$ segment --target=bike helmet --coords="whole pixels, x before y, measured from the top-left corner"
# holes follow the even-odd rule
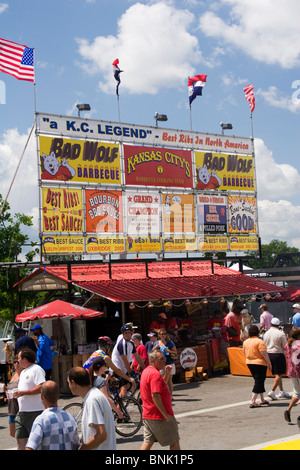
[[[126,331],[133,331],[133,329],[132,325],[128,324],[124,324],[121,328],[121,333],[125,332]]]
[[[113,341],[107,336],[103,336],[98,338],[98,345],[101,347],[109,347],[107,346],[111,347],[113,343]]]

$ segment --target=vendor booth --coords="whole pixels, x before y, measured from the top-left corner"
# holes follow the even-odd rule
[[[210,373],[215,364],[213,335],[206,328],[206,323],[216,310],[222,311],[228,300],[238,297],[245,301],[253,297],[268,295],[275,297],[285,289],[240,273],[210,261],[189,261],[183,260],[175,261],[127,260],[115,262],[92,264],[75,263],[64,265],[47,265],[39,268],[17,284],[20,295],[24,291],[45,290],[55,294],[64,292],[70,302],[71,300],[93,309],[96,313],[90,315],[80,314],[77,305],[75,310],[81,320],[72,321],[72,315],[68,316],[68,321],[72,323],[71,345],[64,351],[58,349],[58,363],[62,362],[65,371],[73,365],[80,365],[96,345],[98,336],[106,335],[115,340],[119,334],[121,326],[128,321],[133,323],[145,342],[152,323],[156,320],[159,313],[164,312],[168,321],[174,318],[182,324],[188,320],[192,322],[193,328],[187,330],[187,335],[175,335],[178,357],[185,347],[191,347],[197,354],[197,364]],[[83,321],[86,334],[81,337],[79,332],[73,329],[78,321]],[[184,370],[178,360],[176,366],[176,374],[180,374]],[[58,330],[53,333],[54,342],[59,340]],[[169,330],[171,338],[175,331]]]

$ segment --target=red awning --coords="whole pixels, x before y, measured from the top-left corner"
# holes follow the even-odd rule
[[[284,293],[285,289],[250,276],[208,261],[169,261],[162,262],[146,262],[118,263],[87,265],[75,264],[71,266],[71,271],[68,277],[68,270],[66,265],[48,266],[40,268],[16,284],[21,288],[24,283],[32,281],[34,276],[48,275],[66,282],[71,282],[75,285],[100,296],[116,302],[133,302],[165,299],[169,300],[208,297],[217,297],[237,295],[265,294],[269,293],[275,296],[277,292]]]
[[[19,322],[31,320],[42,319],[67,318],[65,317],[76,319],[82,318],[84,319],[97,317],[102,315],[104,313],[90,309],[66,302],[60,300],[56,300],[49,303],[27,311],[17,315],[15,321]]]

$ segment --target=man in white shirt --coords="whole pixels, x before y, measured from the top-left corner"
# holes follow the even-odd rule
[[[279,394],[279,398],[284,398],[291,399],[290,395],[284,391],[282,377],[286,372],[285,346],[287,342],[286,334],[280,329],[280,320],[274,317],[271,321],[271,326],[269,330],[265,333],[264,338],[264,342],[267,347],[267,351],[272,365],[272,372],[275,376],[272,388],[268,393],[268,396],[273,400],[277,400],[275,393],[276,388],[279,387],[280,392]]]
[[[259,326],[260,331],[266,331],[270,329],[271,325],[271,321],[273,317],[273,315],[268,311],[268,307],[267,304],[261,304],[259,308],[260,308],[261,313],[260,318],[260,328]]]
[[[300,325],[300,304],[298,303],[296,303],[292,306],[293,310],[293,315],[292,322],[293,326],[298,327],[299,329]]]
[[[43,412],[44,408],[41,398],[41,387],[45,380],[45,372],[39,365],[35,364],[36,359],[36,355],[33,350],[29,349],[21,349],[18,354],[18,362],[23,369],[20,375],[18,387],[18,391],[13,393],[13,397],[18,399],[19,411],[16,416],[15,423],[16,427],[15,436],[17,440],[19,450],[24,450],[34,421],[37,416]]]
[[[83,410],[81,427],[83,443],[79,450],[116,450],[116,439],[114,419],[110,405],[104,394],[98,388],[93,388],[90,382],[89,374],[86,369],[79,367],[74,367],[69,371],[67,379],[69,387],[73,395],[79,395],[83,400]]]

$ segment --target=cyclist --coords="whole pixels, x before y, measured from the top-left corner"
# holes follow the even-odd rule
[[[121,377],[125,380],[130,383],[133,391],[134,391],[136,387],[136,383],[134,378],[130,377],[112,362],[111,356],[111,350],[113,342],[108,336],[103,336],[98,338],[98,348],[89,358],[83,365],[82,367],[89,371],[93,361],[97,357],[102,357],[104,360],[108,368],[112,369],[116,375]]]
[[[143,360],[137,352],[134,344],[131,338],[133,333],[133,329],[131,325],[125,323],[121,328],[122,337],[116,344],[113,350],[111,358],[114,365],[120,369],[126,374],[131,375],[133,371],[131,370],[131,364],[133,357],[140,366],[141,370],[145,369],[145,365]],[[122,396],[126,396],[127,390],[122,387],[120,394]]]

